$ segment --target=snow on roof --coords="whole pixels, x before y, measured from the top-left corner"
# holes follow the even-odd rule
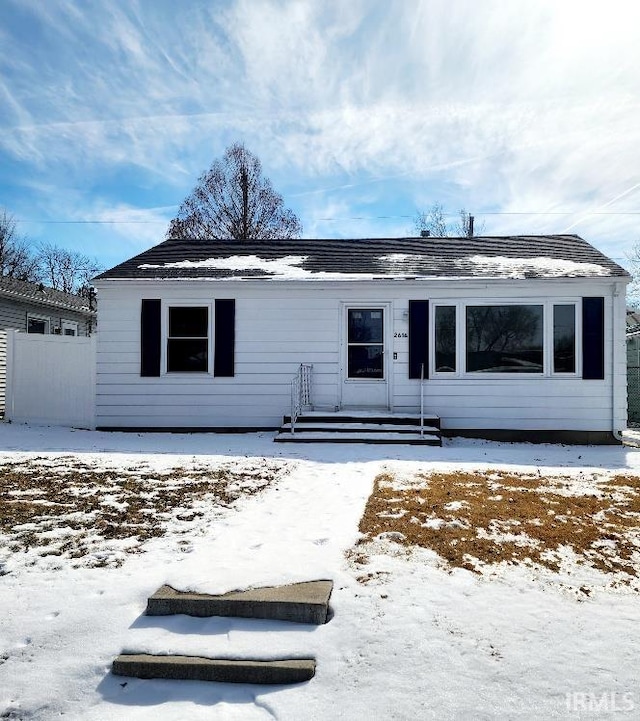
[[[423,256],[418,254],[402,253],[393,253],[385,255],[379,256],[378,259],[382,264],[386,266],[391,274],[399,274],[408,275],[418,273],[419,263],[423,260]]]
[[[291,280],[303,279],[308,280],[341,280],[372,279],[377,276],[372,273],[341,272],[333,271],[318,271],[300,266],[307,261],[308,256],[301,256],[289,255],[279,258],[267,258],[254,255],[242,256],[240,254],[226,257],[210,258],[197,261],[184,260],[162,264],[142,264],[137,267],[142,270],[156,269],[169,270],[198,270],[209,269],[215,271],[228,271],[227,279],[236,279],[260,277],[264,279]],[[397,277],[406,275],[406,269],[398,268],[398,273],[388,272],[385,276]]]
[[[572,261],[546,257],[522,258],[499,256],[491,256],[476,255],[454,262],[457,266],[465,266],[469,263],[498,277],[517,279],[535,276],[541,276],[549,278],[560,277],[608,276],[612,274],[610,269],[598,264]]]
[[[227,270],[240,272],[245,271],[261,271],[269,275],[307,277],[310,273],[299,266],[306,260],[308,256],[298,256],[290,255],[280,258],[265,258],[254,255],[245,256],[235,255],[226,257],[210,258],[197,261],[186,260],[161,264],[142,264],[138,266],[140,269],[165,268],[201,269],[206,268]]]

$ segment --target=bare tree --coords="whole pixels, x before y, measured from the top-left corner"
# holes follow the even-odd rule
[[[631,251],[626,256],[629,263],[629,271],[632,277],[632,281],[627,287],[627,304],[633,308],[640,309],[640,240],[635,242]]]
[[[474,221],[474,217],[464,209],[459,210],[459,220],[451,226],[448,225],[442,204],[436,202],[426,211],[418,211],[414,219],[414,229],[420,236],[426,230],[430,236],[439,237],[459,236],[462,237],[472,237],[483,233],[485,225],[483,221],[478,225]]]
[[[8,276],[19,280],[32,281],[39,280],[40,274],[37,259],[32,252],[26,239],[18,234],[14,217],[3,209],[0,215],[0,276]]]
[[[273,189],[269,180],[263,177],[260,160],[242,145],[236,143],[227,149],[222,159],[215,160],[210,169],[199,178],[197,185],[180,206],[177,217],[171,221],[167,233],[167,238],[210,239],[232,239],[242,241],[253,239],[297,238],[301,235],[302,227],[296,215],[289,209],[284,207],[282,196]]]
[[[448,235],[448,229],[444,213],[443,206],[439,203],[435,202],[428,211],[418,211],[414,219],[414,225],[415,229],[420,236],[426,230],[430,236],[438,237],[444,237]]]
[[[39,250],[37,258],[43,282],[54,289],[69,293],[74,293],[85,295],[89,293],[90,279],[101,269],[96,260],[77,252],[67,250],[51,244],[43,244]]]
[[[485,229],[485,222],[481,221],[479,224],[471,214],[464,209],[459,210],[459,220],[453,227],[454,235],[461,237],[472,237],[482,235]]]

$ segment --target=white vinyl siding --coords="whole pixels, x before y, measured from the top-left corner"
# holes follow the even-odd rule
[[[430,299],[430,313],[435,302],[445,305],[486,302],[555,303],[572,303],[584,296],[605,296],[605,379],[585,381],[577,374],[517,374],[490,378],[485,374],[432,373],[425,386],[426,410],[440,415],[444,429],[611,430],[613,418],[624,414],[624,392],[619,380],[614,410],[612,338],[614,284],[609,281],[566,279],[556,281],[446,282],[438,281],[306,282],[250,281],[99,281],[100,323],[97,359],[97,425],[104,427],[277,427],[290,409],[290,382],[301,363],[312,363],[312,400],[316,409],[332,410],[340,406],[343,349],[340,326],[345,305],[375,308],[387,303],[390,311],[389,388],[392,410],[415,413],[419,407],[419,380],[408,379],[408,304],[411,299]],[[175,304],[211,304],[217,298],[235,298],[235,377],[217,378],[209,374],[168,374],[157,378],[140,377],[140,307],[142,298],[162,298],[163,308]],[[616,375],[625,362],[624,328],[615,363]],[[616,318],[621,311],[624,324],[624,306],[617,302]]]
[[[7,330],[0,330],[0,414],[4,415],[5,411],[6,391],[7,361]]]
[[[62,323],[77,323],[78,336],[86,336],[90,334],[90,322],[86,315],[69,310],[53,308],[26,301],[21,301],[0,297],[0,329],[12,329],[27,332],[27,319],[29,315],[38,316],[49,320],[51,333],[55,327],[61,327]]]

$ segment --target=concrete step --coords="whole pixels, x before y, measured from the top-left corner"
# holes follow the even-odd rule
[[[310,680],[315,674],[316,659],[283,659],[267,661],[248,659],[241,660],[219,659],[191,656],[139,654],[122,654],[115,659],[112,666],[112,671],[114,675],[148,679],[168,679],[260,684],[293,684]]]
[[[199,617],[220,616],[278,620],[319,625],[328,622],[329,600],[334,583],[328,579],[271,587],[264,587],[215,595],[179,591],[165,584],[148,599],[146,615],[164,615],[181,614]]]
[[[420,425],[420,416],[415,414],[398,414],[389,412],[363,411],[339,411],[333,412],[307,411],[298,416],[297,424],[312,423],[326,423],[347,424],[356,423],[381,424],[397,426],[408,425]],[[424,424],[440,428],[440,417],[433,414],[424,414]],[[285,415],[283,420],[286,425],[292,420],[289,415]]]
[[[274,437],[274,442],[319,443],[358,443],[381,444],[403,444],[441,446],[441,439],[439,435],[426,433],[422,436],[418,433],[379,432],[357,431],[314,431],[308,432],[297,426],[295,434],[288,432],[280,432]]]
[[[329,423],[308,421],[304,423],[296,423],[295,429],[296,433],[301,432],[320,432],[325,431],[340,432],[361,431],[373,433],[420,433],[420,425],[407,425],[379,424],[362,422],[344,423],[333,422]],[[441,431],[438,427],[424,425],[424,432],[436,435]],[[279,430],[281,432],[291,432],[291,423],[287,422],[282,424]]]

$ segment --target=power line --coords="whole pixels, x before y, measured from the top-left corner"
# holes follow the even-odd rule
[[[32,219],[20,220],[16,219],[15,222],[19,223],[40,224],[140,224],[144,225],[151,224],[159,224],[166,225],[168,221],[130,220],[44,220]]]
[[[476,212],[475,217],[480,218],[487,216],[565,216],[578,215],[583,213],[587,216],[640,216],[640,211],[594,212],[570,211],[489,211],[487,212]],[[151,225],[166,225],[168,221],[162,220],[112,220],[94,219],[72,220],[28,219],[15,219],[16,223],[35,224],[103,224],[108,225],[113,224],[126,225],[130,224]],[[397,214],[399,215],[353,216],[316,218],[317,221],[328,222],[336,222],[352,220],[377,220],[412,219],[416,215]],[[443,213],[444,217],[458,217],[458,213]]]

